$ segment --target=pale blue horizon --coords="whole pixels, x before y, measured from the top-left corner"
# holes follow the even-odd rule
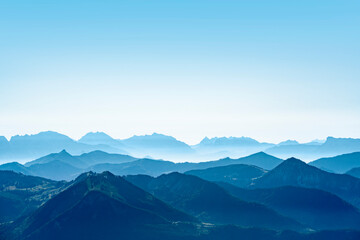
[[[0,134],[8,137],[19,134],[32,134],[49,130],[60,132],[76,139],[91,131],[103,131],[115,138],[124,138],[156,132],[173,136],[180,140],[190,144],[198,143],[203,137],[246,136],[265,142],[278,142],[289,139],[305,142],[330,136],[339,137],[360,137],[360,44],[360,3],[356,1],[207,1],[203,0],[174,2],[164,1],[30,1],[2,1],[0,11]]]

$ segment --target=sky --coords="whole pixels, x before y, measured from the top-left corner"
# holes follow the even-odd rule
[[[31,134],[48,130],[57,131],[77,139],[89,131],[103,131],[116,138],[124,138],[156,132],[171,135],[190,144],[198,143],[203,137],[228,136],[249,136],[261,141],[278,142],[289,138],[304,142],[328,137],[360,137],[360,1],[308,0],[296,1],[282,0],[195,0],[167,1],[153,0],[55,1],[1,0],[0,5],[0,134],[9,138],[14,135]]]

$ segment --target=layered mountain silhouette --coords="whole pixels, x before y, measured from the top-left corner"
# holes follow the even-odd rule
[[[92,166],[90,170],[94,171],[99,172],[107,170],[119,175],[124,175],[145,174],[153,176],[157,176],[164,173],[175,172],[180,172],[182,173],[190,170],[199,169],[204,169],[212,167],[223,166],[234,164],[250,164],[266,168],[271,169],[276,166],[282,162],[282,160],[261,152],[249,156],[237,159],[226,158],[214,161],[195,163],[186,162],[184,163],[175,163],[168,161],[157,160],[147,159],[141,159],[134,161],[121,164],[101,164]]]
[[[305,233],[299,233],[291,230],[277,231],[242,226],[265,226],[274,229],[293,229],[304,230],[304,227],[289,218],[283,217],[272,210],[259,203],[249,203],[230,195],[227,191],[215,184],[192,176],[176,173],[165,175],[155,178],[144,175],[121,177],[105,172],[99,174],[91,172],[84,173],[72,182],[57,182],[38,177],[27,176],[9,171],[0,171],[0,218],[0,238],[6,240],[25,239],[29,240],[66,239],[72,240],[79,239],[135,239],[214,240],[246,239],[257,240],[286,240],[290,239],[301,240],[309,239],[316,240],[340,239],[345,240],[356,239],[360,238],[360,232],[353,230],[312,231]],[[286,202],[281,192],[275,191],[274,197],[268,198],[265,204],[277,206],[276,198]],[[331,206],[341,206],[346,207],[346,203],[336,198],[323,206],[315,205],[323,210]],[[295,203],[307,210],[308,199],[303,191],[304,196]],[[204,223],[202,219],[211,220],[211,222],[236,222],[242,225],[210,224],[208,220]],[[254,200],[258,199],[258,190],[247,190],[252,193],[245,195]],[[149,189],[165,199],[166,203],[143,189]],[[314,199],[318,204],[321,199],[316,193]],[[357,219],[349,215],[355,224]],[[197,218],[190,216],[191,211]],[[305,193],[313,190],[305,189]],[[328,198],[328,193],[323,193]],[[261,193],[266,195],[271,196],[267,193]],[[133,184],[126,180],[131,180]]]
[[[270,143],[261,143],[252,138],[244,137],[219,137],[211,138],[205,137],[199,144],[192,146],[195,150],[202,154],[210,156],[212,155],[218,157],[234,157],[247,155],[266,150],[267,149],[275,145]]]
[[[103,163],[123,163],[137,160],[137,158],[132,157],[128,155],[118,154],[110,154],[99,150],[77,156],[70,155],[66,150],[62,150],[61,152],[48,155],[27,163],[26,162],[25,166],[30,166],[34,164],[41,164],[50,162],[56,160],[60,161],[81,169],[84,169],[90,166]]]
[[[270,155],[263,152],[257,152],[259,153],[252,154],[248,156],[236,159],[228,158],[221,159],[217,161],[203,162],[197,164],[200,166],[199,169],[203,169],[211,167],[224,166],[232,164],[241,164],[254,165],[268,170],[272,169],[281,163],[283,160]]]
[[[94,132],[88,133],[77,141],[59,133],[48,131],[33,135],[17,136],[12,137],[9,142],[5,137],[0,137],[0,162],[18,161],[23,162],[31,160],[51,153],[58,152],[64,149],[72,155],[79,155],[97,150],[113,153],[124,154],[128,154],[140,158],[153,158],[181,161],[200,161],[229,157],[236,159],[251,154],[262,151],[280,158],[297,157],[306,160],[312,160],[324,157],[332,157],[337,155],[360,151],[360,139],[340,138],[328,137],[325,142],[315,140],[309,143],[301,144],[294,140],[290,140],[284,141],[278,144],[270,143],[262,143],[247,137],[225,137],[205,138],[198,144],[191,146],[174,138],[174,137],[156,133],[150,135],[134,136],[127,139],[115,139],[102,132]]]
[[[295,158],[292,158],[285,161],[271,171],[270,171],[260,178],[254,180],[252,187],[255,188],[270,188],[286,186],[295,186],[309,188],[313,188],[326,191],[336,195],[347,201],[357,207],[360,207],[360,179],[344,174],[338,174],[330,173],[309,165]]]
[[[63,150],[58,153],[53,153],[40,158],[29,162],[24,165],[14,162],[0,165],[0,170],[9,170],[25,174],[43,177],[55,180],[73,180],[80,174],[87,171],[92,166],[98,164],[105,163],[109,164],[114,163],[124,163],[130,161],[134,161],[138,159],[127,155],[117,154],[111,154],[97,150],[92,152],[83,154],[79,156],[74,156],[70,154],[67,151]]]
[[[184,157],[189,156],[196,153],[189,145],[174,138],[174,137],[156,133],[151,134],[153,135],[134,136],[124,140],[121,140],[122,143],[127,146],[129,150],[133,155],[143,157],[150,156],[154,158],[179,159],[184,159]]]
[[[290,217],[314,229],[360,229],[360,214],[359,210],[335,195],[321,190],[315,189],[288,186],[268,189],[244,189],[236,187],[230,184],[222,183],[217,183],[222,187],[234,196],[235,196],[246,201],[260,203],[273,209],[285,216]]]
[[[260,177],[264,175],[267,171],[263,169],[256,166],[251,165],[239,164],[233,164],[235,165],[230,165],[218,167],[209,168],[200,170],[193,170],[185,172],[185,174],[193,175],[209,181],[218,182],[226,182],[235,185],[239,187],[248,187],[255,179]]]
[[[127,155],[115,154],[110,154],[100,151],[96,151],[83,154],[79,156],[74,156],[63,150],[62,152],[50,154],[22,165],[17,163],[6,164],[0,165],[0,169],[9,170],[26,174],[45,177],[56,180],[72,180],[79,174],[90,170],[97,172],[109,171],[115,174],[120,175],[147,174],[153,176],[157,176],[162,174],[176,171],[183,172],[195,169],[203,169],[212,167],[243,163],[256,165],[268,168],[273,168],[283,161],[282,160],[266,154],[262,152],[251,155],[243,158],[235,159],[227,158],[214,161],[195,163],[186,162],[184,163],[176,163],[162,160],[144,159],[138,159]]]
[[[114,148],[107,145],[91,145],[78,142],[64,135],[54,132],[48,131],[33,135],[15,136],[11,138],[9,142],[5,142],[3,138],[0,144],[0,160],[6,161],[17,160],[22,161],[31,160],[51,153],[58,152],[64,149],[73,154],[80,154],[96,150],[100,150],[108,152],[117,153],[125,153],[125,151],[118,148]]]
[[[269,149],[265,150],[265,152],[275,156],[283,158],[296,157],[302,159],[308,160],[315,159],[323,157],[330,157],[342,154],[356,152],[360,151],[360,139],[344,138],[340,138],[328,137],[324,143],[318,142],[312,142],[304,144],[280,144]]]
[[[121,143],[121,141],[114,139],[105,133],[101,132],[92,132],[88,133],[78,140],[78,142],[86,144],[95,145],[107,145],[112,147],[124,149],[125,148],[124,144]]]
[[[360,167],[360,152],[353,152],[355,153],[350,153],[328,158],[322,158],[315,161],[308,163],[311,165],[324,170],[337,173],[344,173],[354,168],[359,167]]]
[[[148,176],[139,175],[126,177],[127,180],[149,192],[160,199],[174,207],[197,217],[203,221],[218,224],[235,224],[250,227],[266,227],[274,229],[294,229],[299,230],[303,228],[301,225],[290,219],[286,218],[267,208],[262,205],[254,203],[249,203],[233,197],[221,188],[215,184],[201,179],[197,177],[178,173],[170,173],[172,174],[162,175],[157,178],[152,178]]]

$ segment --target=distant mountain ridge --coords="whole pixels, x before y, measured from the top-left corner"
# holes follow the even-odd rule
[[[327,171],[338,173],[344,173],[354,168],[360,167],[360,152],[356,152],[352,153],[344,154],[338,156],[326,158],[322,158],[311,162],[308,164]]]
[[[111,154],[104,152],[98,150],[93,152],[83,154],[78,156],[74,156],[70,154],[67,151],[63,150],[58,153],[53,153],[40,158],[29,162],[24,165],[20,164],[16,162],[0,165],[0,170],[9,170],[29,175],[38,176],[55,180],[71,180],[75,178],[80,174],[87,171],[90,166],[103,163],[109,164],[114,163],[124,163],[130,161],[134,161],[138,159],[127,155],[117,154]]]
[[[61,152],[50,154],[22,165],[18,163],[11,163],[0,165],[0,170],[11,170],[31,175],[44,177],[55,180],[72,180],[79,174],[88,171],[101,172],[106,171],[110,171],[115,174],[120,175],[143,174],[154,176],[158,176],[165,173],[175,172],[183,172],[196,169],[203,169],[211,167],[225,166],[233,164],[243,164],[254,165],[268,169],[272,169],[283,161],[282,160],[261,152],[245,157],[237,159],[226,158],[213,161],[197,163],[186,162],[184,163],[176,163],[169,161],[149,159],[146,158],[142,159],[135,158],[127,155],[117,154],[110,154],[100,151],[96,151],[83,154],[79,156],[74,156],[63,150]]]
[[[57,133],[55,132],[50,131],[46,132],[41,132],[35,135],[13,136],[9,142],[0,142],[0,160],[4,160],[9,161],[13,160],[22,161],[26,161],[46,155],[51,153],[58,152],[64,149],[73,154],[81,154],[86,152],[90,152],[96,150],[100,150],[108,152],[119,153],[127,153],[123,150],[118,148],[114,148],[107,145],[91,145],[78,142],[62,134]]]
[[[360,151],[360,139],[346,138],[340,138],[328,137],[324,143],[317,143],[315,144],[312,142],[305,144],[294,144],[278,145],[268,149],[265,152],[278,157],[287,158],[294,157],[306,160],[312,159],[316,159],[324,157],[332,157],[337,155],[355,152]]]
[[[189,161],[200,161],[230,157],[231,158],[238,158],[262,151],[279,158],[283,158],[296,157],[307,161],[317,159],[324,157],[328,157],[360,151],[360,139],[327,137],[326,141],[315,140],[308,143],[299,143],[295,140],[287,140],[278,144],[270,143],[264,143],[248,137],[219,137],[209,138],[205,137],[200,143],[191,146],[171,136],[155,133],[148,135],[135,136],[125,139],[115,139],[103,132],[91,132],[86,134],[77,141],[59,133],[50,131],[38,133],[34,135],[14,136],[9,141],[4,137],[0,137],[0,162],[7,162],[16,161],[25,162],[51,153],[58,152],[64,149],[72,155],[78,155],[98,150],[112,153],[127,154],[139,158],[148,158],[163,159],[180,162]]]

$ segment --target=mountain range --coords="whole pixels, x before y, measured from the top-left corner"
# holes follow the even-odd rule
[[[29,240],[64,239],[117,239],[120,235],[122,239],[142,239],[209,240],[252,239],[286,240],[290,239],[301,240],[310,239],[315,240],[342,239],[347,240],[360,238],[360,232],[355,230],[359,214],[355,208],[331,194],[313,189],[285,188],[261,190],[244,190],[228,184],[226,187],[206,181],[194,176],[177,173],[165,174],[156,178],[143,175],[120,177],[107,172],[100,173],[86,172],[70,182],[58,182],[38,177],[34,177],[8,171],[0,171],[0,203],[3,203],[4,195],[9,204],[5,211],[0,211],[0,238],[6,240],[25,239]],[[323,221],[329,226],[328,230],[311,229],[316,223],[299,224],[297,220],[311,219],[315,214],[315,219]],[[329,212],[329,218],[341,210],[348,215],[340,215],[333,219],[323,219],[325,211]],[[298,216],[288,209],[295,205],[306,211]],[[346,216],[354,221],[347,220],[340,226],[332,226],[331,222],[341,221]],[[315,202],[313,206],[319,210],[311,209],[309,192]],[[22,208],[19,198],[24,207],[29,207],[27,212],[18,211]],[[341,226],[350,227],[354,230],[341,230]],[[330,200],[327,204],[323,204],[323,197]],[[294,201],[288,202],[287,196],[292,196]],[[301,193],[301,198],[297,200],[295,195]],[[287,229],[282,232],[276,229]],[[229,186],[237,190],[229,190]],[[271,196],[265,199],[261,196]],[[20,206],[16,209],[10,206]],[[2,217],[7,213],[7,219]]]
[[[290,158],[279,165],[271,171],[265,174],[261,177],[254,180],[250,187],[253,188],[270,188],[288,186],[311,188],[323,190],[336,195],[355,206],[360,208],[360,179],[351,176],[346,174],[340,174],[330,173],[309,165],[295,158]]]
[[[140,175],[128,176],[124,178],[172,206],[198,218],[202,221],[217,224],[235,224],[248,227],[265,227],[275,229],[287,229],[300,230],[304,227],[290,219],[287,219],[282,216],[259,204],[249,203],[235,198],[230,195],[220,187],[213,183],[201,179],[197,177],[178,173],[171,173],[154,178]]]
[[[234,196],[249,202],[257,202],[277,211],[278,212],[283,215],[291,218],[305,225],[308,225],[316,229],[360,229],[360,213],[358,209],[335,195],[322,190],[312,188],[308,188],[288,186],[263,189],[247,189],[235,187],[234,185],[223,183],[217,183]]]
[[[126,155],[118,154],[111,154],[100,151],[96,151],[76,156],[71,155],[67,151],[63,150],[58,153],[53,153],[27,163],[23,165],[16,162],[7,163],[0,166],[0,170],[10,170],[24,174],[38,176],[56,180],[71,180],[81,173],[89,171],[99,172],[108,171],[118,175],[145,174],[153,176],[158,176],[164,173],[177,172],[183,172],[196,169],[204,169],[212,167],[223,166],[234,164],[248,164],[258,166],[261,168],[271,169],[280,164],[283,160],[277,158],[261,152],[245,157],[237,159],[226,158],[213,161],[197,163],[186,162],[184,163],[176,163],[162,160],[146,159],[148,158],[140,159]]]
[[[336,173],[344,173],[354,168],[356,168],[360,167],[360,152],[355,152],[353,153],[343,154],[338,156],[325,158],[321,158],[315,161],[308,163],[311,165],[324,170]]]
[[[192,170],[185,172],[185,174],[192,175],[196,176],[209,181],[216,182],[222,182],[229,183],[236,186],[241,187],[248,187],[255,179],[261,177],[268,171],[257,166],[242,164],[233,164],[225,166],[217,167],[213,167],[205,169],[196,170]]]
[[[96,132],[88,133],[77,141],[59,133],[49,131],[39,133],[34,135],[14,136],[9,141],[4,137],[0,137],[0,161],[5,162],[9,162],[13,161],[24,162],[32,160],[51,153],[58,152],[64,149],[72,155],[79,155],[97,150],[103,151],[111,153],[125,154],[140,158],[164,159],[181,162],[188,161],[201,161],[228,157],[237,158],[241,157],[262,151],[280,158],[296,157],[305,160],[315,160],[322,157],[332,157],[338,155],[360,151],[360,139],[342,138],[329,137],[324,141],[320,141],[316,140],[308,143],[301,144],[294,140],[288,140],[278,144],[270,143],[263,143],[247,137],[227,137],[205,138],[198,144],[191,146],[172,137],[156,133],[150,135],[136,136],[121,140],[113,138],[102,132]]]

